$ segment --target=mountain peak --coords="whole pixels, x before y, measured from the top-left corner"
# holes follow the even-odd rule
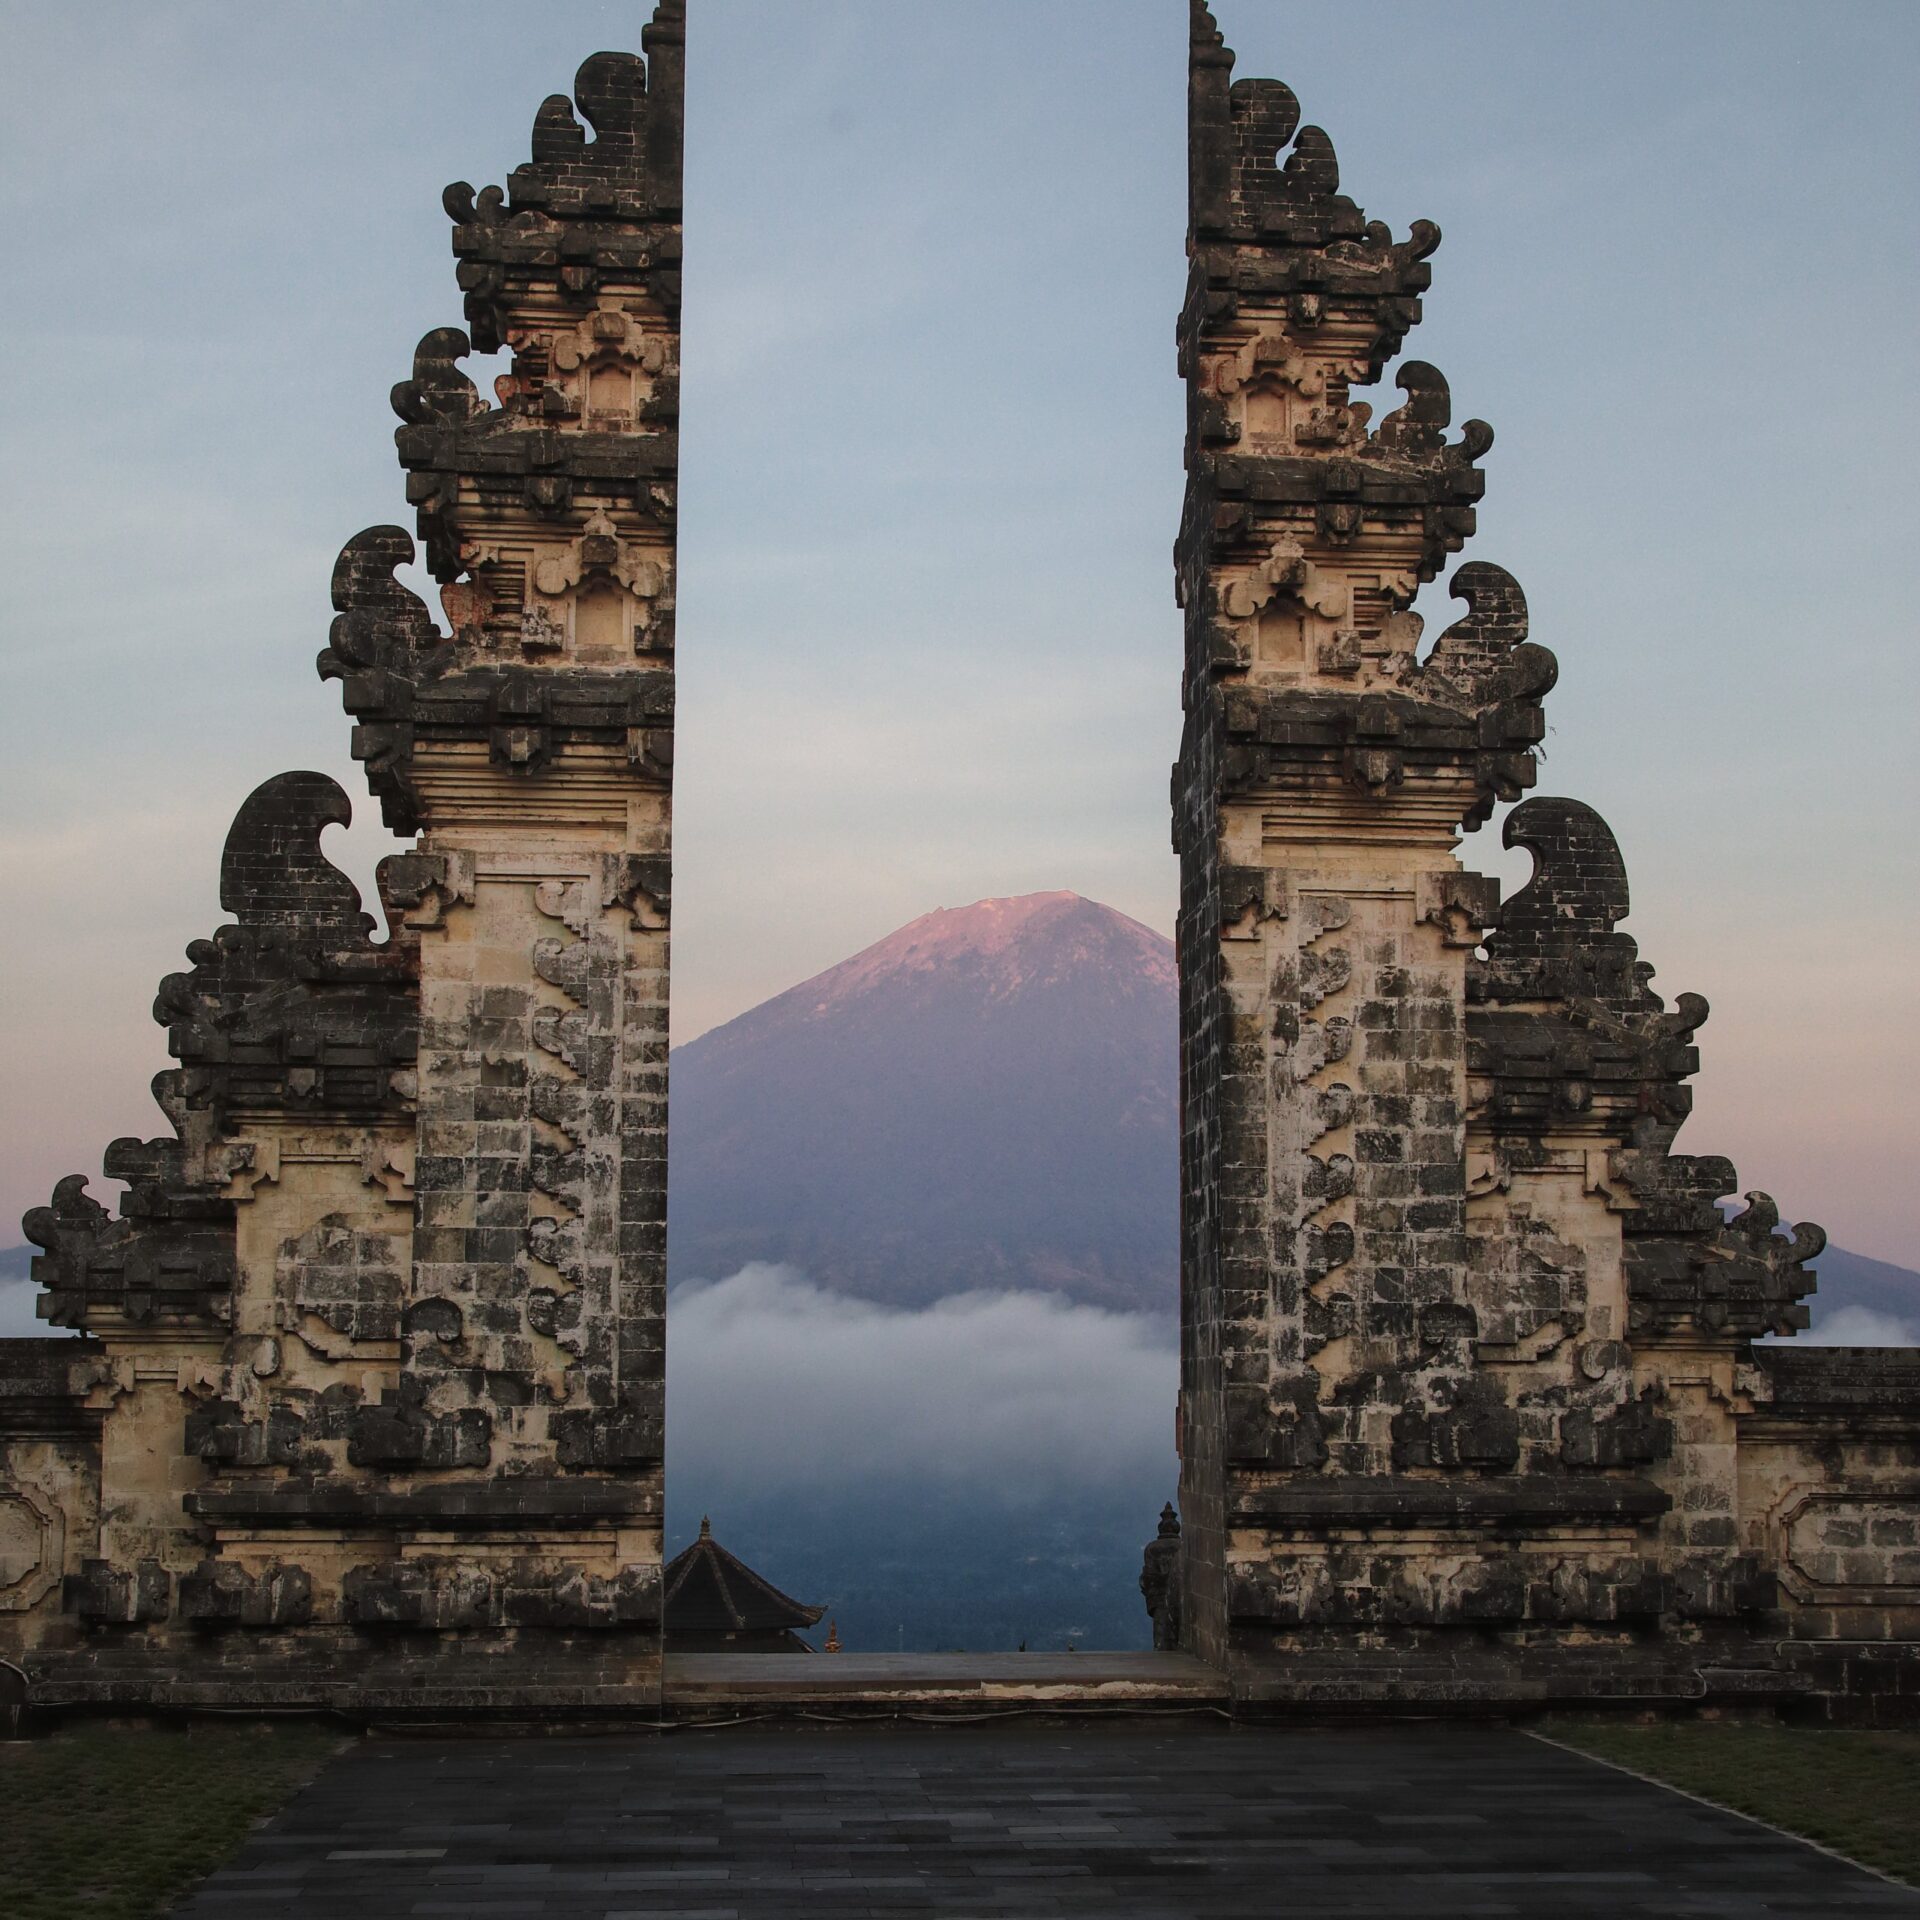
[[[1135,920],[1067,890],[989,898],[923,915],[846,960],[674,1051],[671,1253],[676,1277],[720,1277],[750,1259],[789,1259],[829,1286],[901,1301],[1006,1284],[1072,1288],[1115,1305],[1170,1298],[1176,1260],[1176,977],[1172,942]]]
[[[705,1057],[785,1025],[846,1016],[857,1006],[871,1012],[875,995],[936,990],[997,1002],[1068,985],[1112,992],[1124,998],[1172,996],[1178,986],[1172,941],[1129,916],[1066,889],[986,898],[961,907],[933,909],[845,960],[676,1049],[676,1058]]]
[[[869,990],[885,977],[952,972],[991,977],[997,996],[1053,984],[1072,976],[1109,971],[1168,989],[1175,984],[1173,944],[1137,921],[1072,892],[1059,890],[978,900],[964,907],[935,909],[793,991],[825,1006]]]

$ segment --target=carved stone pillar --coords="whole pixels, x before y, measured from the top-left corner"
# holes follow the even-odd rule
[[[0,1634],[46,1700],[202,1705],[330,1704],[355,1713],[649,1706],[659,1700],[669,935],[683,7],[666,0],[642,38],[648,57],[598,53],[536,116],[532,158],[500,188],[447,190],[468,327],[429,332],[394,395],[399,453],[446,627],[395,574],[416,558],[413,537],[390,525],[359,534],[340,555],[323,676],[339,680],[373,792],[414,849],[382,863],[385,941],[320,842],[350,811],[332,780],[296,772],[265,783],[239,811],[222,862],[223,927],[162,985],[156,1009],[180,1066],[155,1083],[174,1138],[114,1144],[106,1168],[131,1186],[115,1220],[72,1178],[27,1219],[51,1318],[90,1332],[53,1445],[88,1465],[49,1507],[43,1444],[8,1453],[18,1496],[0,1518],[38,1557]],[[506,347],[512,366],[485,403],[459,362]]]
[[[420,852],[396,864],[418,950],[420,1026],[414,1238],[398,1374],[361,1459],[493,1523],[425,1571],[375,1562],[360,1571],[348,1612],[466,1610],[495,1624],[621,1628],[607,1683],[657,1683],[664,1363],[667,1014],[679,296],[680,9],[662,6],[645,39],[651,59],[596,54],[575,81],[590,140],[562,98],[540,109],[532,159],[499,190],[448,189],[473,347],[514,355],[490,408],[459,369],[469,336],[443,328],[422,339],[411,379],[394,390],[400,455],[448,625],[444,637],[390,570],[413,550],[397,529],[375,529],[348,548],[335,581],[341,617],[321,670],[343,678],[361,755],[395,825],[420,829]],[[547,1540],[585,1511],[592,1524],[561,1549]]]
[[[1376,424],[1352,390],[1378,380],[1418,315],[1439,233],[1423,221],[1400,243],[1341,194],[1332,145],[1278,82],[1240,81],[1202,0],[1193,0],[1189,286],[1178,338],[1189,399],[1187,496],[1175,561],[1186,625],[1185,732],[1172,795],[1182,873],[1183,1233],[1182,1543],[1187,1644],[1228,1670],[1242,1698],[1394,1702],[1693,1692],[1711,1640],[1757,1599],[1732,1526],[1734,1374],[1754,1333],[1790,1324],[1817,1229],[1742,1266],[1713,1207],[1732,1169],[1667,1158],[1705,1005],[1689,995],[1668,1015],[1615,923],[1626,912],[1625,874],[1604,823],[1574,802],[1527,801],[1508,820],[1508,840],[1536,852],[1536,879],[1507,902],[1454,858],[1457,836],[1530,788],[1554,657],[1529,639],[1522,591],[1496,566],[1463,564],[1450,584],[1467,611],[1427,647],[1412,599],[1471,534],[1490,429],[1471,420],[1452,438],[1447,383],[1417,360],[1396,369],[1404,404]],[[1700,1340],[1691,1308],[1703,1285],[1753,1302]],[[1678,1267],[1688,1332],[1662,1332],[1656,1274]]]

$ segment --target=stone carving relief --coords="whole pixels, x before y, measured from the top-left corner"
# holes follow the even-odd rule
[[[64,1517],[58,1506],[20,1480],[0,1486],[0,1611],[18,1612],[33,1607],[59,1583],[64,1559],[65,1539]]]

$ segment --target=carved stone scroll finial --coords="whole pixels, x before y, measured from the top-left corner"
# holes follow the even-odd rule
[[[1502,839],[1507,848],[1524,847],[1534,856],[1534,876],[1502,905],[1498,943],[1501,952],[1526,951],[1539,954],[1576,950],[1610,934],[1629,911],[1628,874],[1611,830],[1597,812],[1575,800],[1544,796],[1526,801],[1507,816]]]
[[[220,904],[244,926],[310,930],[351,927],[370,933],[373,921],[362,912],[358,888],[321,852],[320,839],[324,827],[351,823],[351,804],[338,783],[317,772],[288,772],[264,782],[245,800],[230,829],[221,861]]]

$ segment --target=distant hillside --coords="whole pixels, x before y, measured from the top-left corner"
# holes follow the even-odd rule
[[[1920,1343],[1920,1272],[1829,1246],[1814,1263],[1818,1288],[1810,1302],[1813,1336],[1828,1331],[1842,1344]],[[1888,1324],[1882,1329],[1871,1328],[1861,1320],[1867,1314]]]
[[[667,1549],[669,1556],[690,1541],[706,1506],[723,1544],[795,1597],[826,1607],[846,1647],[865,1652],[1098,1648],[1143,1650],[1151,1643],[1151,1624],[1138,1590],[1142,1543],[1152,1535],[1156,1501],[1173,1493],[1171,1464],[1163,1485],[1118,1491],[1077,1489],[1038,1506],[1011,1507],[986,1486],[932,1486],[909,1496],[897,1488],[828,1490],[797,1497],[788,1489],[767,1497],[737,1492],[713,1501],[676,1492]],[[825,1620],[809,1637],[817,1647],[826,1632]]]
[[[1170,941],[1113,910],[1063,891],[987,901],[926,915],[850,959],[675,1051],[671,1072],[670,1251],[673,1279],[720,1278],[755,1260],[791,1262],[836,1290],[912,1305],[978,1287],[1056,1289],[1090,1304],[1168,1312],[1177,1293],[1177,1043],[1175,966]]]
[[[36,1289],[29,1283],[30,1261],[37,1250],[28,1243],[0,1250],[0,1338],[34,1337],[63,1331],[51,1328],[37,1318],[35,1306]]]

